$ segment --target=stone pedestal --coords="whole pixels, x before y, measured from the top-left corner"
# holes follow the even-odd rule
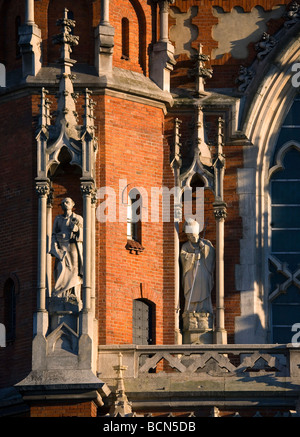
[[[78,302],[75,296],[72,296],[68,298],[63,298],[55,297],[50,299],[49,304],[50,326],[51,331],[54,331],[60,324],[64,323],[71,328],[74,332],[79,333],[79,313],[82,307],[81,302]]]
[[[170,75],[176,63],[174,56],[174,46],[169,42],[158,42],[153,46],[153,50],[151,54],[150,61],[150,78],[164,91],[170,92]]]
[[[203,312],[195,313],[197,312],[185,312],[183,315],[183,344],[213,344],[213,339],[212,318],[209,313]]]
[[[95,30],[95,36],[96,40],[95,45],[95,65],[98,75],[103,75],[111,73],[113,68],[112,61],[113,52],[114,44],[114,37],[115,31],[113,27],[109,24],[103,25],[100,24]]]
[[[41,69],[42,63],[41,42],[42,44],[41,31],[35,23],[28,25],[26,24],[19,27],[19,44],[21,48],[22,58],[22,65],[23,77],[27,77],[29,75],[36,76],[40,69]]]

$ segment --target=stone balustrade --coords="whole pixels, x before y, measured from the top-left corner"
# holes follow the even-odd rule
[[[254,376],[269,375],[294,379],[300,378],[300,348],[295,347],[291,344],[260,344],[248,345],[244,344],[208,345],[187,345],[105,345],[99,346],[98,372],[102,379],[116,377],[113,367],[117,365],[119,354],[122,353],[122,362],[128,368],[124,374],[124,379],[128,378],[155,377],[166,374],[170,377],[178,378],[178,374],[185,376],[201,378],[214,377],[237,377],[243,375],[249,377]]]

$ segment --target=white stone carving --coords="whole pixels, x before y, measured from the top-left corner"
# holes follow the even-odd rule
[[[211,292],[214,282],[213,275],[215,264],[215,250],[210,241],[199,238],[199,224],[194,220],[192,221],[187,221],[185,225],[185,231],[188,238],[187,242],[183,244],[181,251],[181,260],[183,268],[182,278],[184,287],[185,305],[184,311],[197,313],[202,312],[212,313]]]
[[[52,235],[51,254],[55,259],[55,284],[52,293],[52,297],[62,297],[68,299],[73,298],[79,302],[80,298],[80,292],[82,281],[82,268],[83,262],[82,247],[83,235],[82,237],[83,221],[82,217],[71,211],[74,205],[73,199],[65,198],[61,204],[63,210],[63,214],[56,217],[54,222]]]

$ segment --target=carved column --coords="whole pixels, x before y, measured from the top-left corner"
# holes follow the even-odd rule
[[[169,1],[167,0],[159,0],[160,18],[160,41],[163,42],[167,42],[169,41],[168,30],[168,22],[169,6]],[[172,0],[170,3],[173,3]]]
[[[177,118],[175,119],[174,134],[174,158],[171,163],[171,166],[173,170],[175,186],[178,191],[174,197],[174,240],[175,262],[174,268],[175,270],[175,344],[182,344],[182,335],[180,331],[179,322],[180,300],[180,253],[179,230],[179,223],[182,219],[182,207],[181,200],[178,196],[181,189],[180,176],[180,170],[182,163],[180,150],[181,146],[180,139],[181,135],[179,131],[182,122]]]
[[[50,253],[49,253],[51,248],[52,228],[52,220],[53,198],[53,188],[50,188],[48,197],[47,198],[47,248],[46,259],[47,257],[46,266],[46,284],[48,293],[47,293],[49,298],[50,297],[52,288],[52,257]]]
[[[225,329],[225,315],[224,292],[224,223],[227,215],[226,208],[226,204],[223,199],[223,185],[225,170],[225,156],[223,152],[223,132],[224,120],[220,117],[218,120],[217,154],[214,164],[214,181],[215,201],[213,205],[216,222],[216,312],[215,343],[220,344],[227,344],[227,333]]]
[[[216,221],[216,323],[214,335],[215,335],[215,344],[227,344],[227,333],[225,329],[225,316],[224,293],[224,224],[226,217],[226,204],[220,201],[213,204],[214,209],[214,213]]]
[[[94,185],[92,181],[82,181],[81,185],[81,189],[83,197],[83,221],[84,219],[83,228],[83,285],[82,290],[83,312],[88,312],[91,308],[91,246],[92,240],[91,236],[92,214],[92,195],[94,191]]]
[[[82,297],[83,307],[81,312],[80,325],[80,335],[78,352],[79,356],[79,367],[82,369],[96,369],[96,361],[97,353],[94,335],[95,332],[94,317],[91,300],[92,292],[92,268],[93,264],[92,235],[92,225],[93,221],[92,216],[92,199],[95,189],[93,180],[81,179],[81,189],[83,197],[83,274]]]
[[[25,11],[25,24],[29,25],[33,25],[34,23],[34,0],[26,0]]]
[[[101,24],[104,25],[108,25],[109,23],[109,0],[101,0]]]
[[[46,309],[46,261],[47,239],[47,197],[49,193],[49,185],[48,181],[36,181],[36,191],[38,195],[38,249],[37,272],[37,319],[36,332],[45,335],[48,327],[48,318],[45,317]]]
[[[96,222],[96,206],[97,200],[96,195],[96,191],[94,190],[92,194],[91,201],[91,308],[93,312],[94,315],[95,313],[95,299],[96,295],[95,289],[96,277],[95,272],[96,274],[96,267],[95,263],[96,255],[96,240],[95,236]]]

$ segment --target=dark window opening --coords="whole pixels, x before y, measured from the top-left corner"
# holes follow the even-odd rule
[[[135,189],[130,191],[128,198],[127,217],[127,239],[135,241],[141,243],[142,235],[141,223],[142,219],[142,198],[138,190]]]
[[[299,268],[300,252],[300,198],[299,194],[300,182],[299,172],[300,158],[300,153],[299,149],[292,146],[285,152],[282,169],[273,174],[270,183],[271,211],[271,218],[270,222],[271,230],[271,258],[269,261],[270,307],[271,313],[272,343],[290,343],[293,335],[292,328],[294,324],[299,323],[300,317],[300,291],[297,285],[294,281],[288,282],[285,286],[286,280],[285,270],[296,275]]]
[[[122,54],[121,59],[129,60],[130,53],[129,46],[129,20],[126,18],[122,18]]]

